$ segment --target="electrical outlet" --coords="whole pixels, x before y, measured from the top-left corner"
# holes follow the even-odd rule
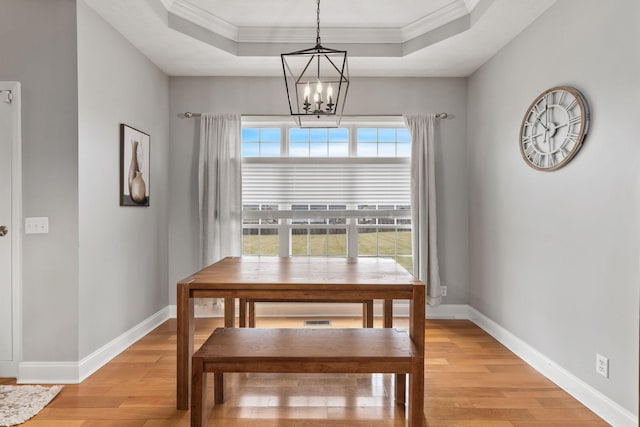
[[[441,295],[444,296],[442,297],[447,296],[447,286],[441,286]]]
[[[606,378],[609,378],[609,359],[604,356],[597,354],[596,357],[596,372]]]

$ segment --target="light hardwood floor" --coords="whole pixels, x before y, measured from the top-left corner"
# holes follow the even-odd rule
[[[471,322],[454,320],[428,320],[426,324],[426,380],[425,413],[428,426],[486,427],[584,427],[608,425],[558,387],[531,368]],[[309,427],[332,426],[385,427],[405,426],[404,409],[393,404],[393,381],[389,375],[247,374],[233,374],[229,376],[226,403],[214,407],[210,400],[209,426],[240,427]],[[59,396],[23,427],[103,427],[108,426],[131,427],[150,427],[189,426],[189,411],[175,410],[176,322],[174,318],[166,322],[135,344],[79,385],[66,385]],[[197,319],[196,347],[222,322],[217,319]],[[302,319],[258,319],[257,327],[303,327]],[[332,319],[332,327],[359,327],[361,319]],[[406,327],[404,319],[396,319],[394,326]],[[13,380],[0,380],[0,384],[13,384]]]

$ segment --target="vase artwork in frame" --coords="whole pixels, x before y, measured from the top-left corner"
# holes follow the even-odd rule
[[[147,133],[140,131],[125,124],[120,124],[120,206],[134,206],[149,207],[150,167],[150,137]]]

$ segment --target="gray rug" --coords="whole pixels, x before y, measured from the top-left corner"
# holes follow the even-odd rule
[[[23,423],[34,416],[48,404],[61,390],[63,386],[54,386],[50,387],[38,386],[12,386],[0,385],[0,427],[7,427],[17,425]]]

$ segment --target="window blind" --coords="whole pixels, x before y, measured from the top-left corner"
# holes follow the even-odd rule
[[[399,158],[387,159],[372,159],[362,158],[334,159],[257,158],[243,160],[242,171],[243,204],[266,204],[283,205],[308,204],[383,205],[410,205],[410,164],[408,159]]]

